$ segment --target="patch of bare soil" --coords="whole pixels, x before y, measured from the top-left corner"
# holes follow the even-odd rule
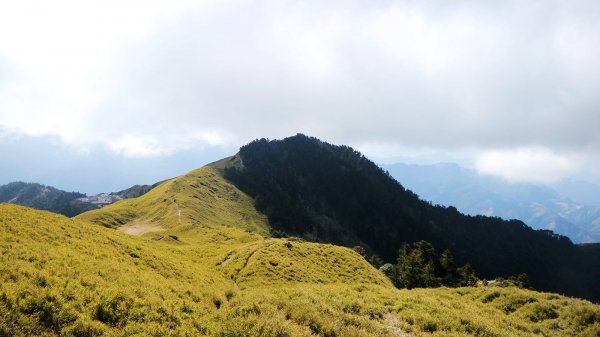
[[[118,228],[121,231],[129,235],[133,235],[138,236],[142,235],[146,233],[162,231],[163,229],[159,226],[155,224],[151,224],[144,222],[139,222],[137,221],[132,223]]]

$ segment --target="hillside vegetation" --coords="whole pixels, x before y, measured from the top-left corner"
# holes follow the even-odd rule
[[[74,192],[68,192],[36,183],[13,182],[5,185],[0,185],[0,202],[4,202],[22,205],[38,209],[50,211],[68,216],[72,216],[97,207],[92,205],[79,203],[74,199],[85,197],[85,194]]]
[[[204,234],[188,230],[178,237],[133,236],[81,220],[2,203],[0,212],[0,336],[312,336],[597,336],[600,332],[600,308],[586,301],[520,289],[492,287],[397,290],[361,257],[350,249],[289,239],[265,239],[258,235],[250,236],[245,230],[231,226],[204,227]]]
[[[436,206],[421,200],[375,164],[348,146],[335,146],[301,134],[281,140],[256,140],[241,148],[238,155],[230,159],[228,165],[221,163],[225,178],[255,200],[257,210],[265,214],[274,230],[318,242],[325,242],[349,246],[360,245],[388,262],[396,261],[402,243],[412,243],[422,240],[429,241],[438,251],[451,250],[458,265],[469,263],[480,277],[491,279],[500,276],[505,277],[526,273],[536,288],[600,301],[600,246],[577,247],[567,238],[548,231],[534,230],[518,220],[507,221],[497,218],[463,215],[453,207]]]
[[[37,183],[11,182],[5,185],[0,185],[0,202],[5,202],[49,211],[71,217],[90,210],[101,208],[105,203],[101,204],[78,200],[87,196],[85,194],[77,192],[68,192],[49,186],[42,185]],[[139,197],[158,185],[162,182],[151,185],[135,185],[129,188],[116,192],[110,193],[110,196],[117,196],[125,199]]]
[[[600,335],[600,307],[587,301],[511,287],[487,286],[480,284],[476,287],[400,290],[355,250],[330,244],[310,242],[298,237],[272,238],[279,228],[315,241],[326,241],[317,230],[306,232],[289,229],[284,222],[273,221],[273,213],[287,210],[265,202],[264,195],[245,193],[222,176],[235,169],[256,174],[246,156],[237,155],[164,182],[137,198],[123,200],[69,219],[61,215],[0,203],[0,336],[213,336],[217,337],[260,336],[270,337],[481,336],[499,337],[526,336],[570,336],[591,337]],[[333,221],[328,212],[316,213],[312,199],[296,186],[278,181],[283,167],[267,167],[273,188],[285,189],[281,202],[290,205],[299,200],[295,214],[306,223],[321,226],[329,220],[333,233],[346,223]],[[356,181],[360,182],[361,165],[343,167]],[[349,225],[347,238],[359,238]],[[312,186],[300,173],[301,186]],[[585,247],[586,254],[594,255],[595,247]],[[361,190],[340,190],[349,196]],[[324,191],[308,189],[319,198]],[[299,222],[291,222],[291,228],[302,229]],[[358,210],[348,209],[349,216],[359,215]],[[365,213],[377,211],[366,203]],[[365,242],[373,233],[362,232]],[[255,178],[262,182],[265,177],[257,174]]]
[[[456,164],[442,163],[431,165],[414,165],[397,163],[383,166],[397,180],[418,194],[420,197],[438,204],[457,207],[461,212],[472,215],[492,215],[507,219],[519,219],[535,229],[550,229],[554,232],[569,237],[573,242],[580,243],[600,242],[600,206],[587,205],[574,201],[570,195],[560,193],[549,185],[543,185],[532,183],[520,183],[508,182],[502,178],[486,175],[480,175],[474,170],[461,167]],[[581,186],[583,190],[594,186],[590,184]],[[573,195],[579,195],[574,190]],[[600,189],[595,193],[600,194]]]
[[[266,235],[268,231],[268,222],[265,216],[256,211],[253,200],[222,178],[213,167],[204,167],[165,182],[138,198],[123,200],[100,209],[81,214],[76,218],[104,225],[105,227],[118,228],[132,234],[142,234],[160,231],[166,234],[178,234],[188,232],[204,234],[207,228],[218,227],[232,227],[242,229],[252,236]]]

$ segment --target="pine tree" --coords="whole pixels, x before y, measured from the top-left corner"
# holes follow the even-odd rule
[[[454,263],[454,259],[449,249],[446,249],[442,254],[440,258],[440,275],[439,275],[442,279],[442,284],[446,286],[456,286],[458,282],[457,271]]]
[[[385,272],[397,287],[401,288],[436,287],[441,285],[453,287],[460,286],[475,286],[477,283],[477,279],[473,270],[468,264],[460,268],[455,268],[454,258],[449,249],[447,249],[438,257],[432,244],[425,241],[418,241],[411,245],[403,244],[400,249],[396,265],[391,267],[386,267]]]
[[[468,264],[467,264],[462,267],[457,269],[457,270],[459,277],[459,286],[475,286],[477,283],[477,279],[474,271],[470,265]]]
[[[440,280],[436,275],[436,257],[435,250],[431,244],[425,241],[420,241],[413,244],[412,250],[407,244],[401,247],[397,265],[398,275],[398,285],[409,289],[419,287],[432,287],[439,286]]]

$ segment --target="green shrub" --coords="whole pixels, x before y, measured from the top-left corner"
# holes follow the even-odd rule
[[[530,296],[522,295],[516,295],[509,294],[499,302],[499,307],[505,314],[509,314],[517,310],[526,304],[531,303],[537,302],[537,299]]]
[[[535,304],[531,306],[531,311],[527,316],[531,322],[540,322],[549,319],[554,319],[559,317],[559,315],[553,307],[547,304]]]
[[[234,315],[238,317],[246,318],[251,315],[255,315],[257,316],[261,314],[261,308],[255,303],[251,304],[247,304],[236,308],[234,312]]]
[[[220,297],[215,295],[214,297],[213,295],[212,301],[216,309],[220,309],[223,303],[223,301]]]
[[[97,321],[94,321],[81,317],[74,324],[67,327],[62,330],[61,336],[68,337],[96,337],[104,335],[107,330],[105,326],[101,323]]]
[[[126,322],[133,302],[123,294],[117,294],[109,298],[102,298],[96,306],[94,311],[93,318],[101,322],[114,326],[121,325]]]
[[[230,301],[235,295],[235,291],[233,289],[229,289],[225,292],[225,296],[227,300],[228,301]]]
[[[62,327],[71,323],[76,320],[76,315],[70,311],[63,307],[61,300],[57,297],[53,295],[45,294],[47,295],[31,295],[24,300],[20,305],[20,311],[25,314],[31,316],[36,317],[40,324],[47,328],[59,332]]]
[[[577,336],[580,337],[600,337],[600,324],[597,323],[585,329],[582,333]]]
[[[570,311],[568,315],[571,322],[577,327],[582,329],[586,327],[595,323],[600,323],[600,310],[595,310],[589,306],[574,306]]]
[[[342,308],[343,312],[348,313],[356,314],[360,313],[362,305],[357,302],[353,302],[347,304]]]
[[[488,294],[483,297],[482,302],[483,303],[487,303],[492,301],[500,296],[500,292],[499,291],[495,291],[493,292]]]
[[[432,333],[438,330],[438,327],[436,322],[428,320],[426,320],[424,321],[419,323],[419,327],[424,331],[427,332]]]

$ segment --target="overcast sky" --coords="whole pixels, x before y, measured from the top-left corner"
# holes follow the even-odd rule
[[[172,176],[236,151],[237,147],[255,138],[280,138],[301,132],[335,143],[349,144],[380,161],[402,160],[455,161],[513,181],[547,182],[576,175],[599,183],[600,146],[600,1],[535,1],[349,1],[194,1],[190,0],[112,1],[0,1],[0,157],[2,168],[0,182],[46,179],[39,182],[90,192]],[[153,173],[126,173],[144,168]]]

